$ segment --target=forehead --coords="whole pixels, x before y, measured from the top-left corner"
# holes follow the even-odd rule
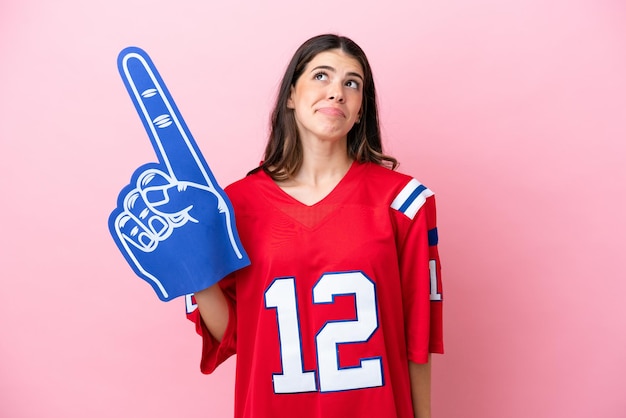
[[[324,66],[331,67],[337,71],[348,72],[355,72],[363,76],[364,71],[359,61],[352,56],[347,54],[340,49],[333,49],[321,52],[314,56],[305,68],[305,72],[320,66]]]

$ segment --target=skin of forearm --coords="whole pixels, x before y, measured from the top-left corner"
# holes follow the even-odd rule
[[[409,370],[411,385],[411,390],[414,413],[415,418],[431,418],[431,362],[429,357],[428,363],[420,364],[409,362]]]
[[[225,295],[217,283],[209,288],[195,293],[195,297],[202,320],[211,334],[216,340],[221,341],[227,328],[229,317],[229,310]]]

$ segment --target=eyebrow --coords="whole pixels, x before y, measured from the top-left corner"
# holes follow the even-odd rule
[[[325,65],[321,65],[312,69],[311,72],[321,69],[330,70],[328,71],[336,72],[336,69],[331,66]],[[364,80],[362,75],[356,72],[348,72],[347,75],[359,78],[363,81]]]

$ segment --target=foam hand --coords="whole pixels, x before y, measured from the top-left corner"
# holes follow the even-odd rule
[[[139,48],[129,47],[121,52],[118,59],[119,71],[156,152],[159,162],[143,165],[134,172],[130,184],[121,191],[116,208],[109,217],[109,229],[118,247],[134,271],[151,285],[161,300],[165,301],[209,287],[231,272],[249,264],[249,260],[242,247],[235,226],[233,209],[225,193],[218,185],[166,87],[148,55]]]

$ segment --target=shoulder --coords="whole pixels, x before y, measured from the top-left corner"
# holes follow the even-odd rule
[[[364,169],[363,170],[368,182],[377,186],[382,187],[391,188],[391,189],[404,187],[413,177],[404,173],[390,169],[390,168],[372,163],[363,164]]]
[[[262,171],[258,171],[248,175],[232,183],[224,188],[225,191],[231,201],[235,204],[251,199],[258,195],[258,192],[264,182],[267,175]]]
[[[414,178],[411,178],[405,185],[396,195],[390,206],[391,208],[400,212],[409,218],[413,219],[417,213],[429,200],[434,202],[434,192]]]
[[[409,175],[389,169],[385,167],[374,164],[368,164],[366,176],[367,187],[372,189],[377,195],[384,195],[386,200],[391,208],[399,212],[412,219],[430,197],[434,197],[434,192],[415,178]]]
[[[240,179],[226,186],[224,190],[229,194],[234,194],[244,192],[252,188],[257,187],[258,183],[267,175],[261,170],[259,170]]]

